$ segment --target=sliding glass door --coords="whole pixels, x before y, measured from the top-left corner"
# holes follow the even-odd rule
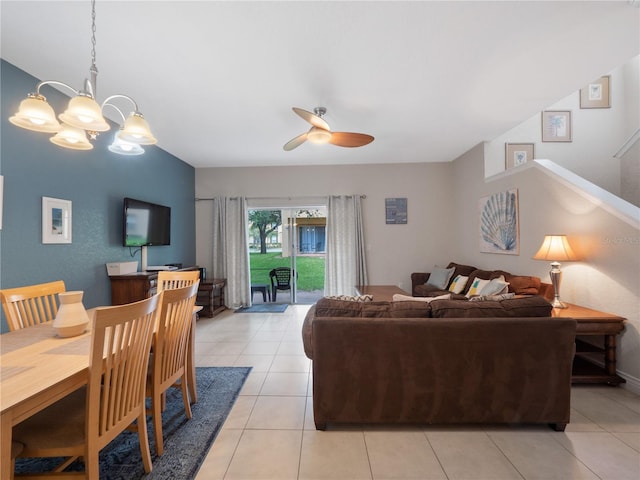
[[[306,206],[268,207],[248,208],[250,262],[252,293],[252,302],[270,301],[279,303],[304,304],[313,304],[323,295],[324,283],[326,208],[324,205],[310,207]],[[269,294],[263,294],[266,288]]]

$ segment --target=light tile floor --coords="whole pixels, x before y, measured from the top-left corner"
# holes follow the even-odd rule
[[[211,319],[202,318],[198,321],[196,335],[196,365],[201,366],[253,366],[252,371],[238,399],[197,475],[196,480],[309,479],[438,479],[459,480],[506,479],[549,480],[587,479],[640,480],[640,398],[621,387],[595,386],[575,386],[572,391],[572,417],[565,433],[555,432],[545,426],[493,426],[401,428],[383,427],[335,427],[323,432],[314,430],[312,408],[310,362],[304,355],[301,338],[301,325],[309,306],[295,305],[280,314],[237,314],[227,311]]]

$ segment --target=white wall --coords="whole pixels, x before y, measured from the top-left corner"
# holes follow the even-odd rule
[[[282,203],[282,197],[300,197],[303,202],[311,197],[344,194],[364,194],[363,209],[369,279],[371,284],[392,284],[411,291],[410,274],[415,271],[428,271],[434,265],[449,262],[454,250],[450,226],[453,209],[451,202],[451,164],[417,164],[286,167],[196,169],[196,198],[208,198],[218,196],[241,196],[274,198],[274,204]],[[196,262],[211,270],[211,202],[199,200],[196,204]],[[406,197],[408,201],[408,223],[404,225],[385,225],[385,198]]]
[[[599,109],[580,109],[578,91],[550,106],[545,110],[570,110],[572,114],[572,142],[541,142],[541,114],[539,113],[502,135],[486,143],[485,148],[485,178],[505,171],[505,143],[535,143],[535,158],[550,159],[608,191],[619,196],[621,187],[620,160],[612,157],[639,126],[640,107],[639,92],[640,79],[638,75],[640,57],[637,57],[609,73],[610,81],[611,108]]]
[[[629,387],[640,393],[640,231],[628,223],[609,213],[596,203],[535,168],[524,168],[512,174],[487,181],[483,179],[484,147],[479,145],[453,162],[453,186],[459,197],[456,207],[456,259],[483,268],[500,268],[515,274],[529,274],[538,276],[548,283],[550,266],[547,262],[532,259],[546,234],[566,233],[578,252],[584,256],[582,262],[566,263],[562,266],[563,275],[561,298],[568,302],[623,316],[629,320],[619,343],[618,369],[629,382]],[[519,199],[520,255],[509,255],[480,253],[478,246],[478,221],[477,202],[481,197],[517,187]]]

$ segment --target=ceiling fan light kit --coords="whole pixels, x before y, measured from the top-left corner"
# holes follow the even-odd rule
[[[293,107],[293,111],[306,121],[312,125],[308,132],[299,135],[285,144],[283,148],[286,151],[290,151],[299,146],[306,141],[316,144],[324,144],[329,143],[333,145],[350,148],[363,146],[370,143],[374,140],[373,136],[361,133],[343,132],[332,132],[327,122],[322,118],[326,113],[326,108],[322,107],[316,107],[313,113],[297,107]]]
[[[54,144],[66,148],[78,150],[91,150],[93,146],[87,137],[87,133],[93,141],[97,138],[98,132],[108,131],[111,127],[104,117],[102,111],[108,105],[117,110],[122,118],[124,125],[116,134],[114,141],[108,148],[111,152],[123,155],[137,155],[145,152],[139,145],[150,145],[158,142],[153,135],[147,122],[139,111],[136,103],[130,96],[119,94],[110,96],[100,106],[95,99],[98,72],[95,63],[96,30],[95,17],[95,0],[91,0],[92,16],[92,61],[90,69],[91,80],[85,79],[85,90],[77,90],[65,83],[53,80],[40,81],[36,87],[36,92],[28,94],[26,99],[21,102],[17,113],[8,119],[12,124],[32,131],[57,134],[49,139]],[[54,110],[40,93],[40,88],[45,85],[57,85],[67,88],[76,95],[70,100],[67,109],[58,116],[60,124],[56,118]],[[128,100],[135,110],[126,117],[120,108],[110,102],[116,98]]]

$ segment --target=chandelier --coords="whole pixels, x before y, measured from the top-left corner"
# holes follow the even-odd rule
[[[37,84],[35,92],[30,93],[20,104],[18,112],[8,120],[19,127],[38,132],[55,133],[49,140],[54,144],[66,148],[78,150],[92,150],[93,146],[89,139],[95,140],[100,132],[108,131],[110,126],[101,113],[108,106],[116,110],[119,114],[123,122],[112,143],[108,148],[112,152],[123,155],[138,155],[144,153],[143,145],[153,145],[158,141],[152,134],[147,122],[139,111],[137,103],[129,96],[121,94],[111,95],[99,105],[95,100],[97,84],[96,45],[95,0],[92,0],[92,23],[90,79],[85,79],[83,90],[77,90],[65,83],[54,80],[41,81]],[[69,102],[66,110],[56,118],[55,112],[40,92],[41,87],[45,85],[58,85],[71,90],[75,95]],[[129,101],[134,110],[127,116],[112,101],[120,99]]]

